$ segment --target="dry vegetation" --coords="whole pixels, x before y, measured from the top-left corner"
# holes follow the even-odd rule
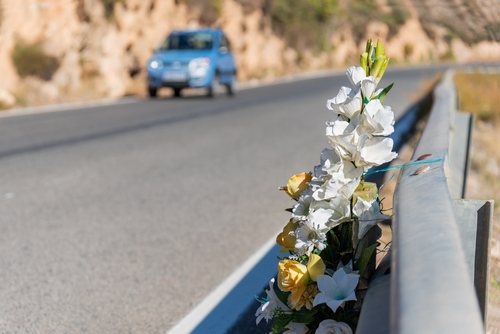
[[[471,170],[469,176],[467,188],[467,197],[471,199],[494,199],[495,207],[491,248],[491,268],[488,313],[488,334],[500,333],[500,218],[500,151],[497,146],[500,141],[500,133],[497,129],[500,125],[500,73],[457,73],[455,77],[459,98],[459,110],[473,112],[476,116],[476,121],[473,140]]]

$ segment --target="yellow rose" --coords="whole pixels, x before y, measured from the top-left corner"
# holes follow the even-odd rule
[[[319,255],[315,254],[311,254],[307,266],[308,273],[312,281],[317,281],[317,277],[324,274],[326,267],[322,259]]]
[[[276,241],[277,244],[283,247],[280,251],[280,253],[294,250],[296,241],[296,237],[290,234],[293,232],[297,229],[298,225],[298,222],[294,222],[293,219],[290,219],[287,225],[284,227],[282,232],[277,236]]]
[[[308,185],[307,183],[311,181],[312,177],[310,173],[306,173],[304,172],[302,173],[293,175],[289,180],[286,187],[281,187],[280,190],[283,190],[290,196],[294,199],[298,199],[300,193],[306,189],[307,189]]]
[[[353,204],[352,202],[353,207],[357,202],[358,198],[360,198],[365,201],[369,202],[372,200],[377,198],[378,194],[378,189],[376,184],[372,182],[367,182],[361,181],[360,183],[354,192],[353,197]]]
[[[302,296],[306,289],[310,278],[307,271],[307,267],[297,261],[284,259],[280,261],[278,265],[278,279],[277,283],[280,290],[284,292],[292,292],[288,299],[289,306],[292,308],[296,308],[299,304]]]

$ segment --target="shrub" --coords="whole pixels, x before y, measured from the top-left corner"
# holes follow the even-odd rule
[[[60,63],[56,57],[47,54],[39,43],[31,44],[27,44],[23,42],[17,42],[15,45],[11,55],[13,63],[20,77],[33,76],[38,77],[46,81],[50,80],[59,67]]]
[[[337,9],[337,0],[299,0],[295,1],[281,0],[274,0],[270,8],[270,14],[272,22],[273,30],[285,38],[288,44],[294,48],[299,50],[303,48],[311,48],[314,50],[322,50],[326,44],[325,39],[329,24],[333,15]]]

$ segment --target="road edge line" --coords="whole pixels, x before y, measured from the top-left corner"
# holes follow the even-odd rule
[[[214,290],[205,297],[205,299],[192,310],[178,323],[175,326],[168,330],[166,334],[188,334],[198,326],[211,312],[233,289],[255,266],[276,244],[275,237],[272,237],[259,249],[254,253],[239,267]],[[274,234],[276,235],[280,232]]]

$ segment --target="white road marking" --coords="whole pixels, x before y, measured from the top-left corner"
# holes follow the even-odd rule
[[[196,307],[177,324],[166,333],[169,334],[190,334],[200,323],[226,296],[247,274],[252,269],[276,244],[275,237],[272,237],[244,263],[225,280],[213,291]],[[280,231],[278,232],[273,235],[278,235]],[[261,282],[264,284],[267,282]]]

